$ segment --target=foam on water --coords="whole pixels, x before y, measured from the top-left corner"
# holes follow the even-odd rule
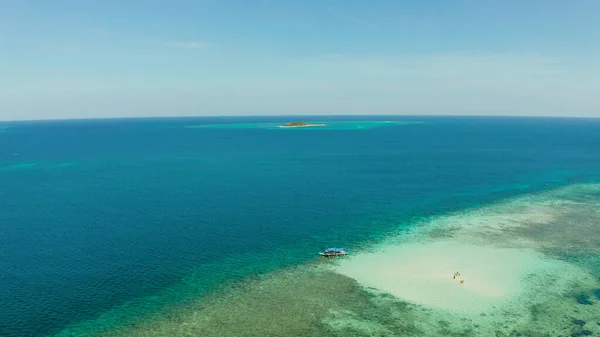
[[[181,335],[218,336],[512,336],[555,336],[600,335],[600,282],[595,268],[600,260],[598,224],[600,220],[598,205],[599,184],[584,184],[512,199],[504,202],[431,219],[411,225],[412,231],[391,236],[348,259],[320,261],[249,279],[156,316],[114,329],[90,332],[89,335],[156,336]],[[497,287],[486,285],[476,292],[476,300],[484,306],[470,310],[447,306],[440,307],[402,296],[376,284],[364,284],[359,276],[344,272],[344,268],[376,261],[369,259],[383,253],[430,254],[437,251],[422,250],[429,245],[438,245],[442,252],[463,249],[469,253],[484,252],[477,259],[489,260],[490,265],[498,262],[500,271]],[[87,335],[84,330],[65,330],[64,335]],[[472,271],[464,270],[462,276],[467,276]],[[454,301],[461,301],[460,291]],[[517,266],[508,267],[512,261]],[[477,297],[486,298],[482,303]],[[385,255],[378,256],[385,261]]]

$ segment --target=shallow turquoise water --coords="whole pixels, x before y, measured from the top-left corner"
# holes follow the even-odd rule
[[[389,117],[320,117],[306,122],[328,122],[346,127],[323,129],[282,130],[248,125],[279,125],[281,119],[257,118],[114,120],[10,123],[3,130],[0,149],[0,246],[2,278],[0,285],[0,336],[51,335],[75,323],[124,324],[137,318],[206,295],[218,287],[252,275],[258,275],[313,260],[316,252],[327,246],[348,246],[356,249],[416,220],[558,186],[600,178],[600,121],[580,119]],[[400,122],[382,127],[351,128],[347,125],[378,125],[389,120]],[[103,322],[88,321],[112,311],[117,313]],[[189,128],[198,125],[228,125],[233,127]]]

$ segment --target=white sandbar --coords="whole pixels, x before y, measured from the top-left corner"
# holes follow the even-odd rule
[[[539,253],[529,250],[479,247],[450,241],[440,241],[432,243],[411,243],[387,246],[377,253],[362,253],[342,261],[335,271],[355,279],[364,286],[376,288],[411,302],[437,308],[465,312],[483,312],[492,307],[513,298],[523,290],[522,281],[527,275],[539,267],[546,264]],[[461,275],[453,280],[453,274],[458,271]],[[464,284],[459,283],[464,279]]]

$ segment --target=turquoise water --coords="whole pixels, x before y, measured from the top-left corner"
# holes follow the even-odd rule
[[[578,119],[387,117],[320,117],[301,120],[327,123],[331,128],[280,129],[281,118],[224,118],[61,121],[4,123],[0,140],[0,268],[3,272],[0,288],[0,336],[43,336],[76,331],[75,335],[116,329],[153,318],[209,298],[220,304],[228,295],[214,299],[215,294],[232,291],[239,286],[315,260],[315,253],[327,246],[345,246],[357,250],[429,218],[558,187],[600,179],[600,120]],[[594,255],[587,252],[568,257],[594,266]]]

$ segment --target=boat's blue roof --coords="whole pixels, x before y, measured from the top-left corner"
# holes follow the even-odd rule
[[[330,252],[341,252],[345,249],[343,248],[328,248],[327,251]]]

